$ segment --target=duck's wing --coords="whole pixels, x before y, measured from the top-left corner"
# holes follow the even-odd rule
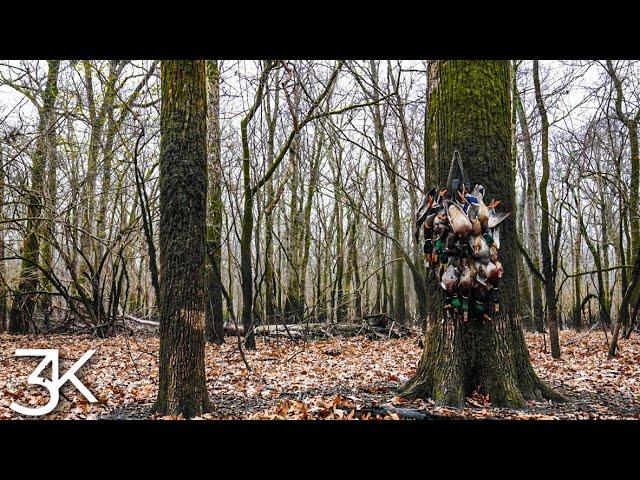
[[[503,221],[509,216],[511,212],[490,212],[490,214],[488,222],[488,228],[494,228]]]
[[[425,221],[427,217],[428,211],[428,201],[427,196],[423,196],[422,201],[416,213],[416,218],[415,222],[414,235],[416,242],[419,242],[419,234],[420,228]]]
[[[491,234],[494,240],[494,245],[495,243],[496,248],[500,249],[500,230],[496,228],[494,228],[491,230]]]

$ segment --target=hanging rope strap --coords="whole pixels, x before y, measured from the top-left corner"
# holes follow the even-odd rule
[[[466,174],[463,165],[460,154],[457,150],[454,150],[452,158],[449,172],[447,180],[446,187],[454,191],[452,181],[457,178],[461,180],[467,187],[470,190],[471,187],[469,178]]]

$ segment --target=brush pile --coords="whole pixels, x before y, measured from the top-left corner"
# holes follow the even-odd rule
[[[498,283],[504,271],[499,259],[500,239],[498,226],[510,213],[497,213],[495,209],[500,203],[498,199],[485,204],[485,187],[479,183],[472,186],[464,171],[459,155],[455,151],[446,187],[441,189],[433,188],[423,199],[416,216],[415,237],[418,242],[422,229],[424,240],[424,253],[425,263],[437,283],[444,293],[444,308],[447,316],[461,316],[465,322],[471,318],[481,320],[491,320],[493,314],[499,312]]]

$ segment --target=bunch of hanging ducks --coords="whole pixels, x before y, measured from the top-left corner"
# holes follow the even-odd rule
[[[446,188],[439,190],[433,188],[423,199],[417,213],[415,236],[418,242],[421,229],[424,235],[424,250],[425,263],[435,274],[436,281],[444,292],[444,307],[447,312],[461,313],[463,321],[467,321],[470,313],[473,318],[491,320],[491,312],[499,312],[498,295],[498,283],[504,271],[498,255],[500,246],[499,225],[510,213],[496,212],[496,207],[500,204],[500,200],[492,200],[489,204],[485,204],[485,187],[478,183],[470,190],[463,182],[459,182],[459,187],[452,192]]]

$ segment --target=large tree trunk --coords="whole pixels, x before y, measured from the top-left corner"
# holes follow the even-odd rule
[[[159,308],[160,334],[159,389],[154,410],[162,415],[183,415],[186,419],[200,414],[210,408],[206,387],[204,357],[205,351],[205,310],[204,277],[207,189],[206,104],[205,61],[163,61],[161,68],[162,105],[161,112],[160,177],[160,263],[161,267]]]
[[[27,333],[32,322],[40,280],[39,264],[40,260],[40,238],[42,226],[41,216],[45,195],[45,177],[47,158],[52,155],[51,147],[55,144],[55,104],[58,92],[57,86],[60,60],[50,60],[48,64],[48,74],[43,96],[43,103],[39,113],[38,136],[31,169],[31,185],[28,197],[27,219],[27,227],[23,245],[22,256],[23,257],[17,289],[10,314],[9,331],[13,333]]]
[[[222,195],[222,171],[220,149],[219,94],[220,72],[217,60],[210,60],[206,62],[207,73],[208,107],[207,118],[208,124],[207,133],[209,177],[206,246],[206,337],[209,342],[220,344],[224,343],[222,294],[221,287],[221,269],[222,217],[223,212]]]
[[[46,174],[48,178],[44,187],[46,194],[44,202],[48,211],[43,226],[43,244],[41,248],[42,256],[42,265],[44,269],[54,275],[54,269],[53,248],[55,232],[55,223],[57,199],[57,173],[58,159],[56,150],[57,146],[57,139],[56,128],[45,135],[46,143],[47,161]],[[45,326],[48,327],[48,318],[51,307],[54,288],[53,284],[45,275],[42,280],[42,290],[50,293],[42,296],[40,302],[42,309],[45,313]],[[59,70],[60,64],[60,60],[54,60],[49,63],[52,69]],[[55,117],[50,120],[55,123]]]
[[[500,313],[494,313],[490,321],[471,319],[466,323],[456,316],[441,322],[443,316],[441,294],[435,296],[431,306],[429,327],[425,335],[425,348],[416,373],[404,387],[404,395],[410,398],[416,397],[431,398],[439,405],[463,406],[465,398],[476,390],[489,395],[494,406],[522,407],[526,398],[561,398],[536,377],[531,365],[521,328],[516,319],[517,297],[516,244],[514,234],[515,203],[514,178],[511,155],[509,62],[505,61],[437,61],[430,64],[432,87],[429,101],[431,118],[428,148],[434,151],[432,179],[441,185],[445,183],[454,149],[458,150],[471,181],[485,185],[488,196],[501,199],[503,208],[513,213],[501,225],[501,258],[505,272],[502,280]]]

